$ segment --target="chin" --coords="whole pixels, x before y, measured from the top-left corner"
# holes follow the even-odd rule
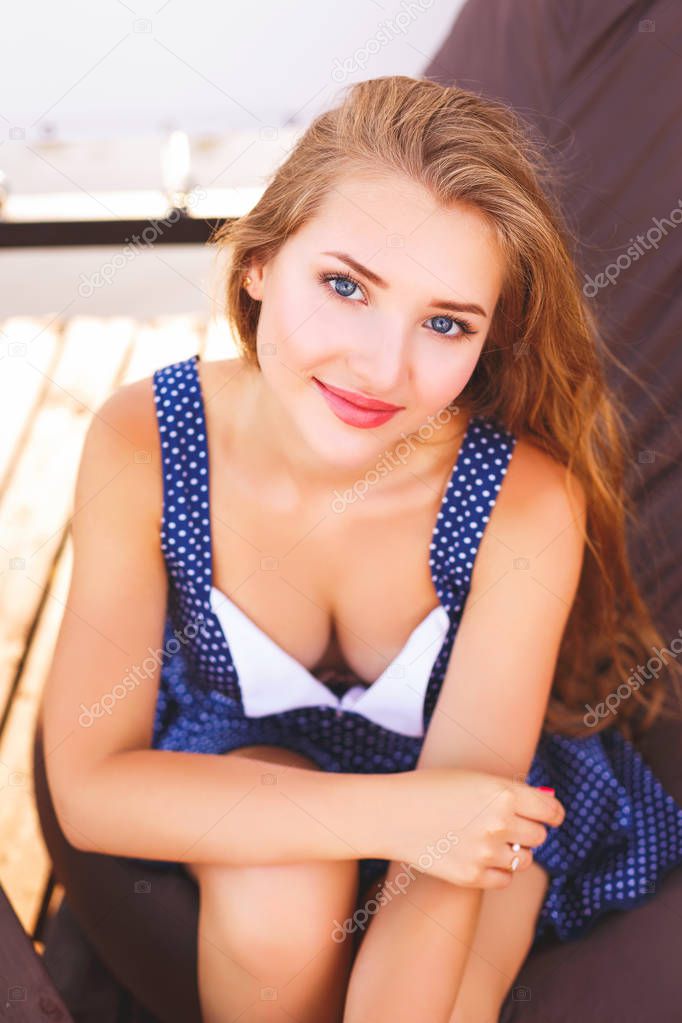
[[[352,470],[356,468],[364,472],[373,453],[379,453],[392,443],[390,439],[381,439],[376,430],[364,430],[355,428],[344,423],[323,409],[315,415],[310,415],[298,423],[299,430],[308,448],[316,454],[320,462],[340,470]]]

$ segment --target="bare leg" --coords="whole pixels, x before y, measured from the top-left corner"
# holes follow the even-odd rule
[[[535,862],[529,868],[516,876],[506,889],[485,890],[473,943],[455,1005],[449,1023],[498,1023],[501,1008],[527,955],[533,940],[537,918],[545,896],[548,884],[548,873]]]
[[[242,866],[218,864],[185,864],[188,873],[199,883],[200,892],[198,951],[198,980],[203,1023],[272,1023],[292,1023],[339,1023],[351,963],[352,941],[333,941],[334,919],[342,921],[353,912],[357,889],[358,867],[356,861],[322,862],[312,861],[294,864]],[[269,746],[244,747],[228,755],[243,755],[314,768],[315,763],[288,750]]]

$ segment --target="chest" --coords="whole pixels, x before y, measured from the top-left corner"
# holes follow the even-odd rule
[[[401,651],[409,635],[439,602],[429,568],[429,548],[445,482],[440,472],[436,481],[379,498],[358,507],[349,506],[342,512],[335,511],[329,499],[316,499],[288,509],[261,489],[256,497],[231,474],[230,487],[219,484],[211,488],[210,513],[212,540],[212,584],[228,596],[261,631],[338,695],[355,684],[371,685]]]

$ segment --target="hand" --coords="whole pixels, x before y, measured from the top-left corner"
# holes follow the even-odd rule
[[[561,826],[565,817],[565,808],[553,795],[521,782],[483,772],[441,767],[416,769],[400,775],[396,811],[390,820],[389,851],[380,855],[390,859],[407,861],[422,872],[464,887],[501,888],[511,883],[514,873],[510,868],[514,856],[518,854],[519,862],[516,872],[527,869],[533,861],[532,848],[543,844],[548,834],[547,826]],[[518,842],[522,848],[516,854],[510,847]]]

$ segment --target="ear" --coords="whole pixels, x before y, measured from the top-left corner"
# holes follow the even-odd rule
[[[264,286],[264,270],[263,266],[252,262],[242,275],[242,286],[248,293],[251,298],[256,301],[262,301]],[[249,285],[243,283],[248,276],[250,279]]]

